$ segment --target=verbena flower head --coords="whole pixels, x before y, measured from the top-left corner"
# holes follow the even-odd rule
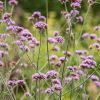
[[[81,16],[77,16],[79,17],[76,17],[77,22],[78,22],[82,23],[83,21],[83,17]]]
[[[49,58],[50,61],[54,60],[58,60],[58,56],[56,55],[51,55]]]
[[[15,0],[9,0],[9,2],[8,2],[10,6],[14,6],[18,4],[19,3]]]
[[[65,62],[63,61],[68,61],[68,59],[64,57],[60,57],[59,60],[63,63]]]
[[[8,53],[9,52],[0,50],[0,58],[7,57]]]
[[[93,5],[94,1],[92,0],[88,0],[88,4],[91,5]]]
[[[79,75],[75,74],[72,74],[71,76],[72,80],[79,80],[80,79]]]
[[[88,38],[89,36],[89,34],[88,33],[84,33],[81,38],[84,39]]]
[[[37,80],[46,79],[46,75],[42,73],[36,73],[32,75],[32,79],[35,80]]]
[[[45,16],[41,16],[40,15],[39,20],[45,22],[46,21],[46,17]]]
[[[48,43],[55,44],[57,44],[58,43],[56,39],[52,37],[48,37]]]
[[[62,53],[68,57],[72,56],[72,53],[68,51],[67,52],[65,51]]]
[[[14,80],[9,80],[7,83],[8,86],[15,86],[16,85],[16,81]]]
[[[39,21],[41,22],[36,22],[34,26],[36,26],[34,27],[40,30],[43,30],[48,28],[48,25],[44,22],[43,22]]]
[[[97,35],[93,33],[91,34],[90,35],[90,39],[96,39],[97,37]]]
[[[95,80],[95,85],[98,87],[100,87],[100,82],[96,81]]]
[[[100,44],[99,43],[95,43],[92,45],[96,48],[100,48]]]
[[[0,38],[4,39],[4,40],[10,37],[10,35],[5,33],[1,33],[3,34],[0,34]]]
[[[25,81],[23,80],[17,80],[16,83],[18,85],[25,85]]]
[[[60,51],[60,48],[58,46],[54,46],[52,49],[52,51]]]
[[[1,42],[0,43],[0,47],[6,49],[7,51],[9,47],[7,43]]]
[[[94,31],[96,31],[100,30],[100,26],[95,26],[94,29]]]
[[[62,89],[62,88],[61,84],[57,84],[53,85],[54,90],[59,91],[63,90]]]
[[[55,38],[58,44],[59,43],[64,43],[64,38],[61,36],[56,36]]]
[[[45,91],[45,93],[52,94],[54,91],[52,87],[51,88],[47,88]]]
[[[59,32],[57,31],[56,31],[53,33],[55,37],[58,36],[59,36]]]
[[[99,77],[95,75],[93,75],[89,78],[93,81],[99,81]]]
[[[55,65],[55,66],[60,67],[62,66],[62,63],[59,59],[58,61]]]
[[[94,68],[96,66],[96,62],[92,59],[86,58],[85,61],[84,59],[80,65],[80,67],[85,68]]]
[[[35,11],[32,15],[33,18],[39,18],[41,16],[41,12],[37,11]]]
[[[20,46],[21,50],[24,52],[29,52],[30,50],[28,46],[22,46],[24,45]]]
[[[24,95],[28,97],[31,97],[32,96],[30,92],[25,92],[25,94]]]
[[[88,54],[88,51],[86,50],[76,50],[75,53],[80,56],[80,55],[87,54]]]
[[[61,83],[59,79],[53,79],[52,82],[53,86],[54,84],[58,84],[61,85]]]
[[[3,20],[9,19],[11,16],[11,14],[9,13],[4,13],[3,18]]]
[[[75,71],[79,68],[76,66],[68,66],[67,68],[71,71]]]
[[[58,74],[59,73],[54,70],[51,70],[46,73],[47,78],[54,78],[52,79],[57,78]]]
[[[77,74],[80,76],[85,76],[85,75],[84,71],[80,70],[77,70],[76,73]]]
[[[72,10],[70,11],[71,17],[76,17],[79,13],[79,11],[77,10]]]
[[[81,55],[80,56],[79,55],[80,59],[85,60],[87,58],[85,56]]]
[[[63,15],[65,18],[65,19],[69,19],[71,17],[71,13],[67,12],[64,12]]]
[[[71,2],[71,7],[76,8],[81,8],[81,4],[78,2],[73,2],[72,4]]]
[[[72,80],[72,78],[70,77],[65,77],[64,82],[65,84],[69,84]]]

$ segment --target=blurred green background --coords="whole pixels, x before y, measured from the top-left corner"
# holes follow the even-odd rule
[[[17,14],[21,15],[20,16],[19,18],[21,18],[18,20],[22,20],[20,22],[20,24],[24,25],[23,24],[25,20],[26,19],[22,19],[30,15],[35,11],[39,11],[42,12],[42,15],[46,16],[46,13],[45,0],[19,0],[19,2],[18,0],[19,4],[16,8],[17,10]],[[62,23],[61,11],[64,10],[64,6],[60,4],[61,3],[57,0],[48,0],[48,7],[49,13],[49,17],[53,17],[55,19],[59,20],[58,23]],[[91,17],[87,19],[90,20],[92,24],[93,25],[100,24],[100,17],[99,19],[100,15],[100,4],[94,4],[91,9],[89,13],[89,17]],[[86,13],[88,5],[87,4],[87,0],[83,0],[82,5],[82,7],[80,11],[81,11],[81,14],[84,18],[84,13]],[[100,2],[100,0],[95,0],[98,2]],[[69,7],[69,3],[67,6],[68,6],[68,9],[70,9]]]

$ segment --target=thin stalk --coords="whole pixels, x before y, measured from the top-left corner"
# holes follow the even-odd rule
[[[42,31],[40,31],[40,42],[38,55],[37,62],[37,73],[39,71],[39,67],[40,55],[41,48],[41,44],[42,40],[41,42],[42,36]],[[36,80],[36,84],[35,91],[35,100],[37,100],[37,90],[38,84],[38,80]],[[39,94],[40,96],[40,91]],[[40,87],[40,86],[39,85],[39,87]]]
[[[38,55],[37,64],[37,73],[39,69],[39,67],[40,55],[41,48],[41,44],[42,40],[41,42],[42,34],[42,30],[40,33],[40,42]]]
[[[11,17],[13,15],[14,7],[15,6],[12,6],[11,11]]]
[[[81,31],[79,34],[79,36],[78,40],[80,40],[82,34],[85,24],[87,18],[91,5],[89,5],[85,16],[84,20]]]
[[[7,0],[4,1],[5,12],[6,12],[7,2]]]
[[[72,27],[71,22],[69,17],[67,21],[69,22],[67,22],[68,24],[69,30],[68,34],[68,38],[67,45],[65,53],[67,53],[69,45],[70,37],[70,33],[72,32],[71,27],[71,25]],[[63,84],[64,74],[65,67],[66,63],[66,60],[67,56],[65,55],[64,65],[63,66],[62,71],[61,84]],[[62,92],[61,90],[59,99],[62,100]],[[67,12],[67,7],[65,3],[65,9]],[[66,35],[67,35],[67,34],[66,33]]]
[[[46,29],[46,37],[47,49],[47,53],[48,65],[50,71],[50,67],[49,54],[49,50],[48,37],[48,29]],[[48,23],[48,0],[45,0],[46,10],[46,23]]]
[[[36,81],[35,92],[35,100],[37,100],[37,79]]]
[[[61,84],[63,83],[64,73],[66,62],[66,60],[67,56],[65,54],[65,58],[64,65],[62,71]],[[70,36],[69,34],[68,39],[66,51],[66,53],[68,49],[68,45]],[[61,99],[62,95],[62,90],[60,93],[60,100],[63,100]]]
[[[39,83],[39,100],[41,100],[41,96],[40,89],[40,79],[38,83]]]

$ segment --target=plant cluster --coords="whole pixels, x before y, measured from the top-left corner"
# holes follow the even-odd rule
[[[0,25],[2,33],[0,33],[0,78],[1,96],[2,100],[9,100],[5,98],[10,98],[10,100],[42,100],[40,99],[47,100],[66,100],[68,99],[85,100],[89,98],[92,100],[90,92],[88,91],[88,87],[91,83],[93,85],[96,91],[96,97],[95,95],[96,100],[99,100],[100,90],[96,88],[100,86],[100,75],[98,70],[100,65],[96,60],[94,51],[91,55],[91,50],[95,50],[96,54],[99,54],[100,48],[100,38],[95,33],[100,31],[100,26],[95,26],[92,33],[83,33],[86,18],[91,7],[98,2],[91,0],[87,0],[88,8],[85,18],[80,15],[80,11],[82,3],[82,0],[57,0],[65,9],[65,11],[60,11],[65,21],[66,27],[64,30],[66,30],[65,37],[58,31],[55,30],[51,35],[48,30],[49,25],[48,24],[48,0],[45,0],[47,15],[46,17],[42,15],[40,11],[34,11],[32,15],[28,19],[29,23],[33,26],[34,33],[24,27],[17,25],[13,18],[13,13],[14,7],[18,5],[18,0],[9,0],[8,3],[6,1],[0,1],[0,8],[1,16]],[[82,28],[77,40],[76,35],[77,35],[72,26],[77,26],[78,22],[82,24]],[[87,50],[80,49],[79,45],[80,41],[88,41]],[[6,3],[8,4],[12,11],[7,11]],[[42,56],[44,52],[46,56]],[[46,50],[42,51],[44,47]],[[66,6],[69,5],[70,9]],[[70,42],[73,44],[70,46]],[[23,71],[26,70],[26,73]],[[27,72],[31,72],[31,74]]]

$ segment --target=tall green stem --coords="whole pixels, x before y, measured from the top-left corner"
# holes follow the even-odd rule
[[[70,37],[70,33],[72,32],[71,27],[72,27],[70,18],[68,17],[67,21],[69,30],[68,35],[68,37],[66,49],[65,53],[67,53],[69,45]],[[65,55],[64,65],[63,66],[62,70],[61,83],[63,86],[64,73],[65,68],[66,64],[66,60],[67,56]],[[61,90],[59,99],[62,100],[62,92]],[[67,7],[65,3],[65,9],[67,13]],[[67,34],[66,32],[66,36],[67,38]]]
[[[46,39],[47,43],[46,41],[47,45],[47,56],[49,69],[50,69],[50,65],[49,56],[49,50],[48,37],[48,29],[46,29]],[[46,23],[48,23],[48,0],[45,0],[46,10]]]

